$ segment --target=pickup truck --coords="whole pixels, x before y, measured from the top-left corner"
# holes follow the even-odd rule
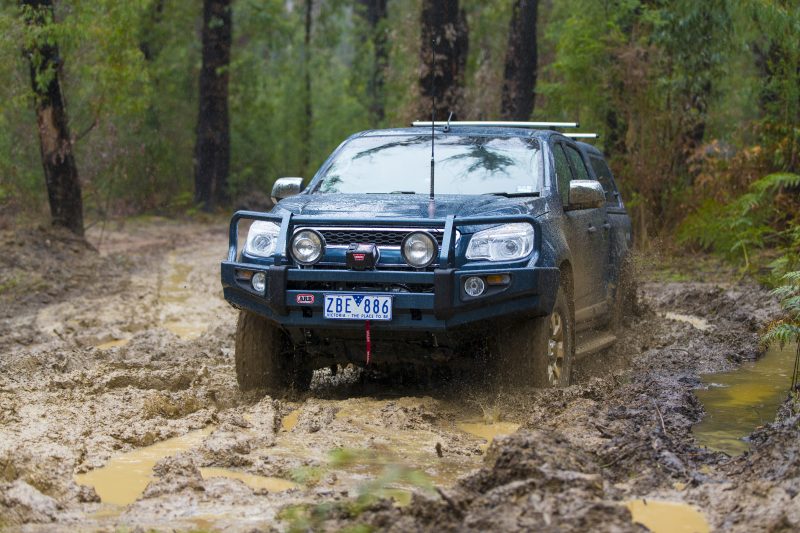
[[[631,224],[610,169],[599,150],[544,123],[435,123],[415,123],[414,127],[364,131],[351,136],[333,152],[304,189],[301,178],[280,178],[271,191],[276,204],[270,212],[237,211],[230,222],[228,255],[220,269],[225,299],[240,311],[235,339],[236,374],[241,389],[263,389],[272,394],[309,388],[315,369],[351,364],[379,369],[441,365],[481,365],[480,374],[503,382],[540,387],[568,386],[576,353],[576,335],[589,331],[614,331],[634,296],[630,270]]]

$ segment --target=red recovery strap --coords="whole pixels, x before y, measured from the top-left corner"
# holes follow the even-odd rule
[[[366,365],[369,365],[371,361],[371,339],[370,326],[370,322],[368,319],[365,323],[366,343]]]

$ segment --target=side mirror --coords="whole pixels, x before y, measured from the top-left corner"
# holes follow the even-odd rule
[[[600,182],[596,180],[571,180],[569,190],[569,204],[565,209],[572,210],[598,208],[603,206],[606,200],[604,190]]]
[[[302,177],[283,177],[276,180],[272,188],[271,197],[273,203],[277,203],[281,200],[285,198],[299,194],[302,189]]]

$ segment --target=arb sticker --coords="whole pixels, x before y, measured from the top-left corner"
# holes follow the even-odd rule
[[[296,302],[299,304],[313,304],[315,299],[314,295],[312,294],[298,294],[296,297]]]

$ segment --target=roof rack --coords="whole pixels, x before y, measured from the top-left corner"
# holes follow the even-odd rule
[[[450,127],[448,126],[473,126],[496,127],[527,128],[579,128],[579,122],[528,122],[506,121],[435,121],[432,126]],[[416,121],[412,122],[412,127],[431,127],[431,121]]]
[[[570,138],[577,139],[597,139],[601,136],[597,133],[564,133],[563,135]]]

